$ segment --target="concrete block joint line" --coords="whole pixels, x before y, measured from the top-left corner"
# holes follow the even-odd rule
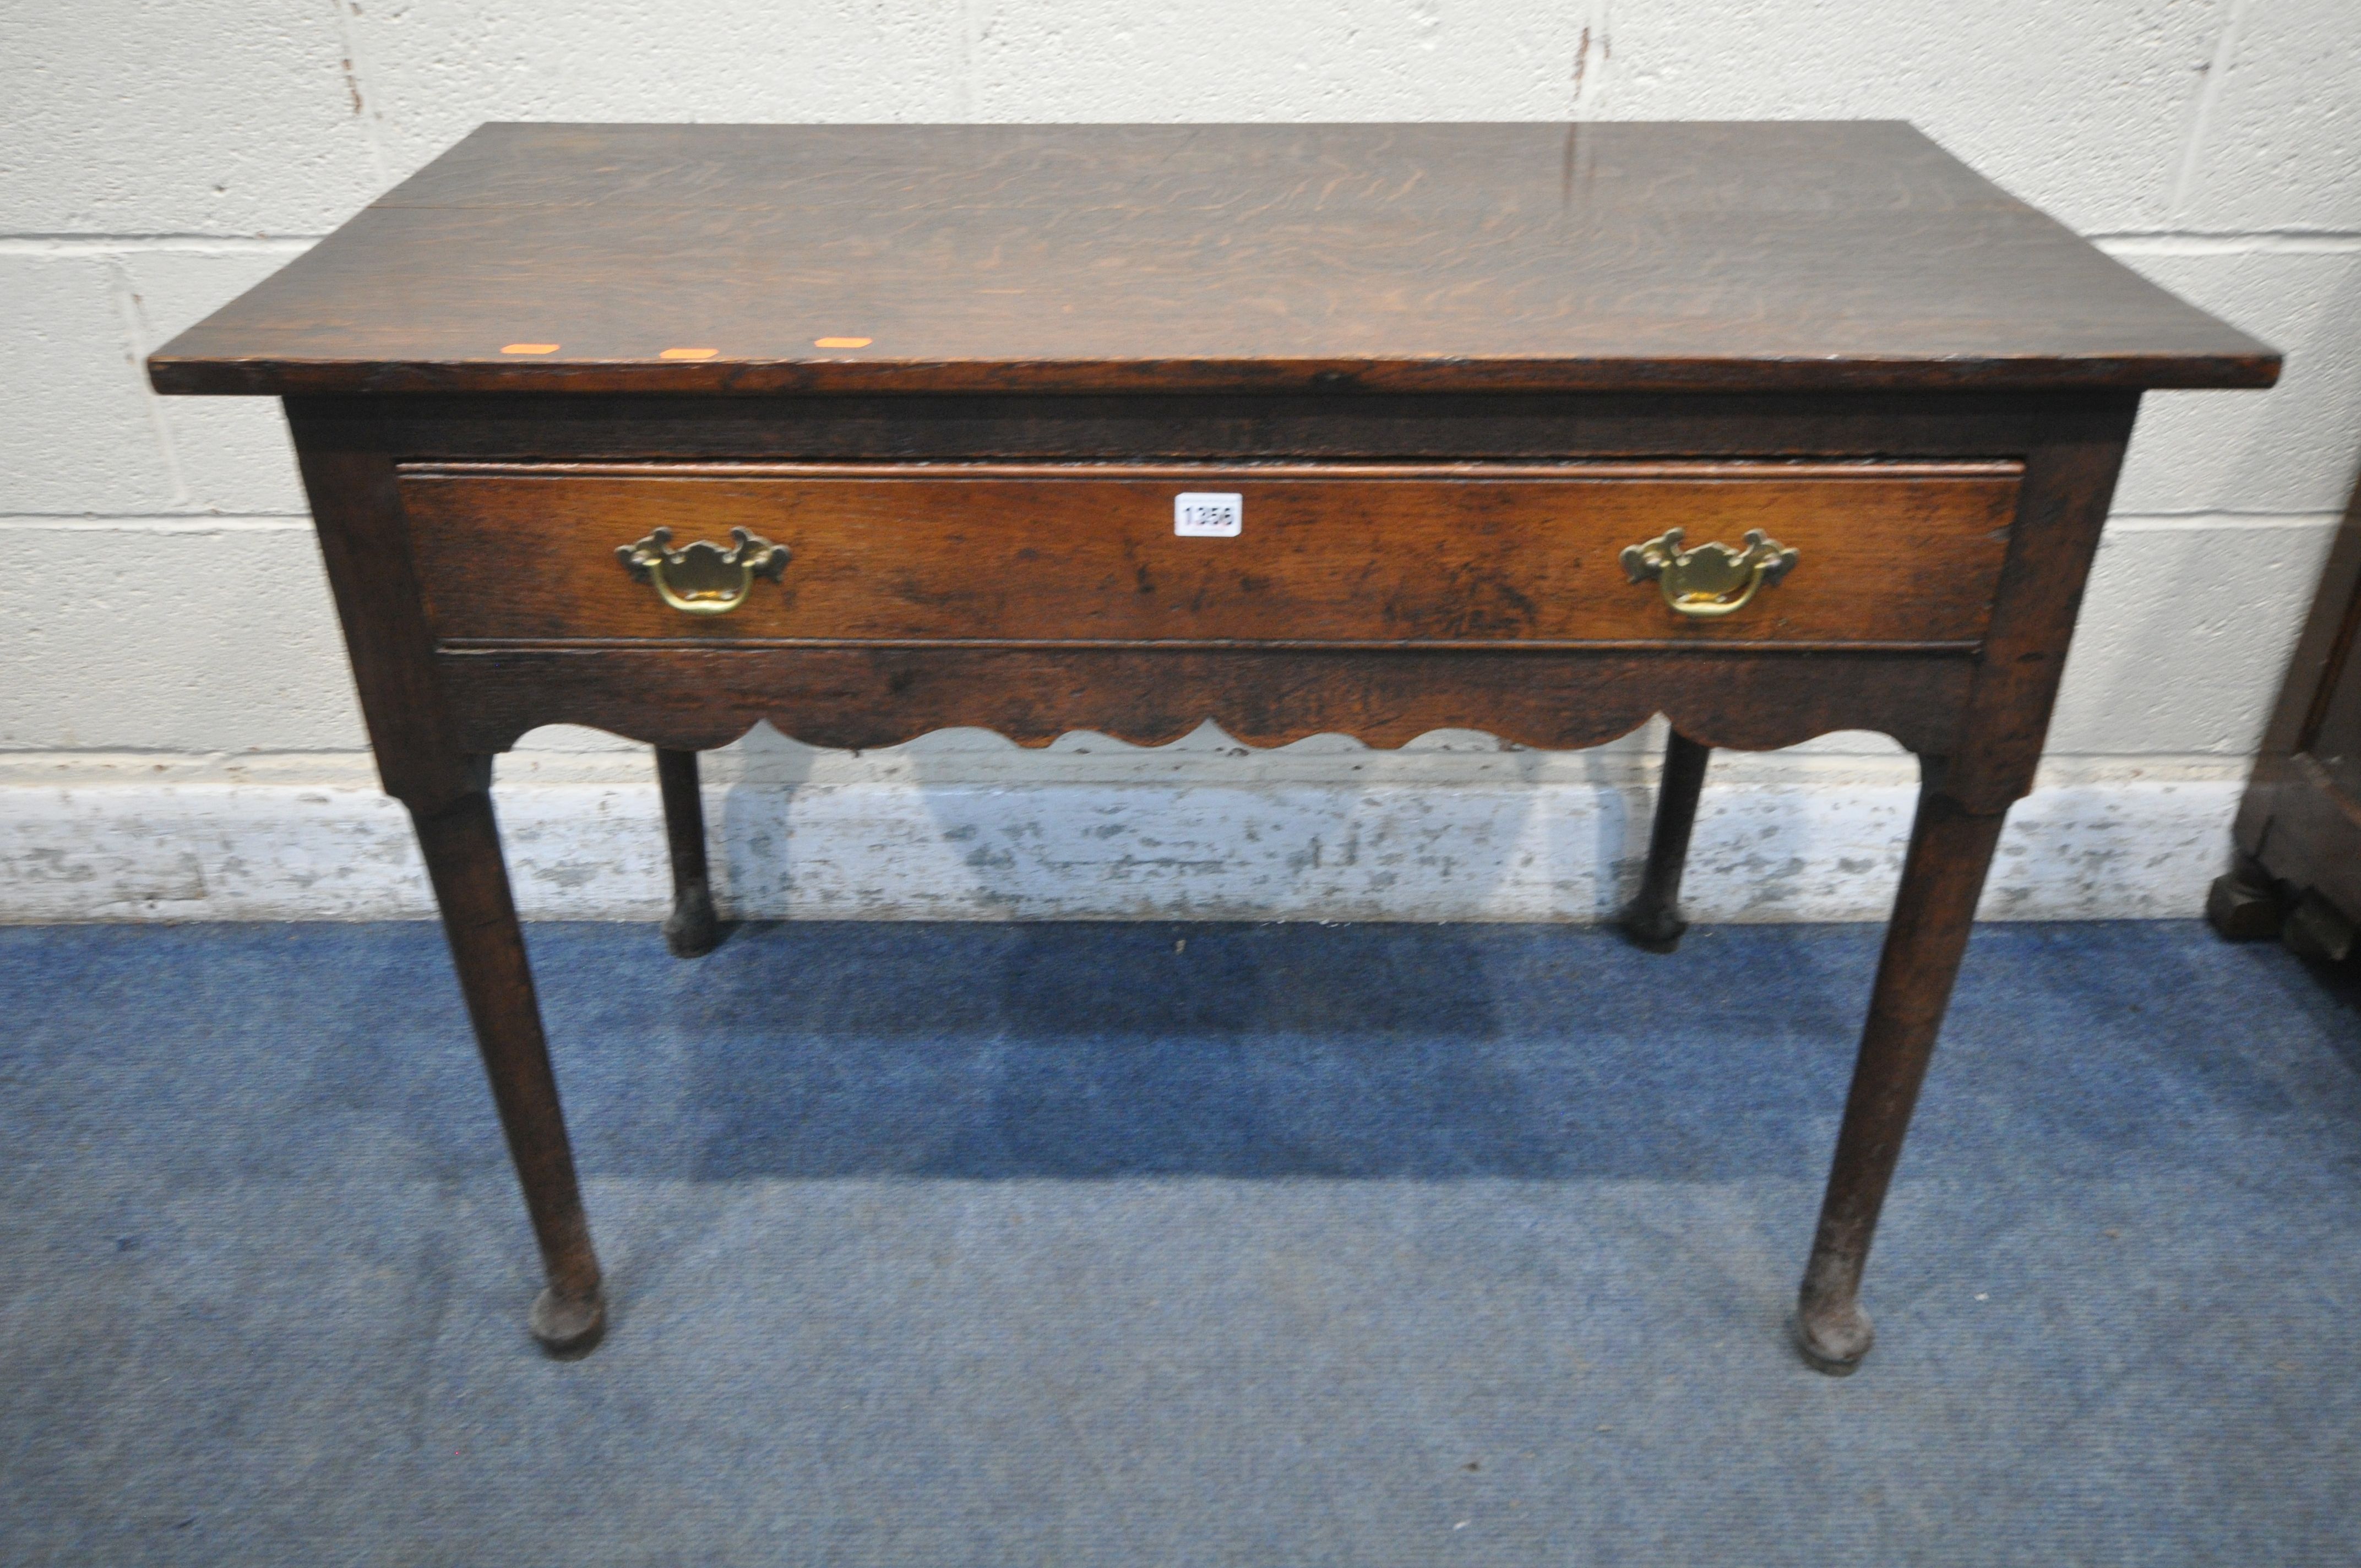
[[[2034,0],[2000,29],[1980,7],[1493,3],[1058,5],[1045,0],[880,1],[814,10],[734,0],[673,13],[456,0],[280,9],[211,3],[158,9],[32,7],[12,30],[9,129],[28,156],[0,172],[0,346],[16,370],[0,389],[0,531],[20,568],[0,582],[0,906],[15,920],[415,913],[418,880],[399,813],[370,795],[345,661],[278,411],[249,400],[157,400],[139,375],[140,356],[277,268],[482,119],[998,120],[1905,118],[2134,268],[2287,351],[2286,378],[2268,394],[2160,393],[2147,399],[2050,734],[2055,786],[2019,809],[1986,910],[2071,916],[2189,914],[2227,847],[2221,830],[2361,453],[2361,14],[2344,0],[2138,0],[2111,8]],[[727,895],[750,914],[1588,918],[1610,905],[1645,804],[1626,748],[1592,776],[1570,759],[1394,763],[1346,747],[1259,760],[1268,778],[1098,744],[1093,766],[958,742],[882,762],[803,758],[792,796],[752,780],[714,802]],[[1706,918],[1877,918],[1898,773],[1879,743],[1841,738],[1717,775],[1691,898]],[[655,907],[643,759],[544,732],[511,759],[501,803],[533,911],[605,918]],[[1367,793],[1378,774],[1429,787],[1390,795]]]

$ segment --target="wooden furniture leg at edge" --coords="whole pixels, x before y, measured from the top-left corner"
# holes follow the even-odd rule
[[[501,1124],[521,1183],[549,1282],[528,1315],[532,1333],[553,1354],[587,1354],[604,1333],[605,1311],[600,1278],[488,788],[479,786],[435,808],[412,812]],[[489,785],[489,758],[474,759],[481,784]]]
[[[708,954],[718,943],[718,925],[710,890],[697,757],[694,751],[655,748],[655,756],[674,887],[674,905],[662,928],[670,950],[675,957],[686,959]]]
[[[1974,814],[1931,787],[1923,787],[1896,902],[1883,952],[1795,1323],[1795,1340],[1806,1362],[1821,1372],[1841,1376],[1855,1370],[1874,1342],[1873,1329],[1857,1297],[1876,1225],[1960,967],[2005,810]]]
[[[1653,953],[1675,952],[1688,925],[1679,908],[1679,894],[1697,812],[1711,749],[1674,731],[1669,733],[1647,861],[1640,891],[1622,916],[1621,927],[1635,945]]]
[[[2210,886],[2205,914],[2210,924],[2223,939],[2237,942],[2268,939],[2282,935],[2286,917],[2277,888],[2268,872],[2251,857],[2241,853],[2235,857],[2232,870],[2216,878]]]

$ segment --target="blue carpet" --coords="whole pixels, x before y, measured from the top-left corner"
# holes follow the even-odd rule
[[[2003,926],[1979,929],[1869,1277],[1881,1344],[1850,1381],[1807,1372],[1783,1340],[1876,952],[1874,927],[1702,929],[1669,960],[1559,927],[844,925],[749,927],[706,960],[675,963],[649,927],[544,925],[530,934],[615,1306],[609,1343],[585,1362],[550,1363],[523,1336],[530,1244],[436,929],[412,926],[0,928],[0,1562],[415,1564],[2332,1563],[2361,1555],[2361,1004],[2275,948],[2226,947],[2192,924]]]

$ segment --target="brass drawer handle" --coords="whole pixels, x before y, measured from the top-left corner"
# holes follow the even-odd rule
[[[1761,587],[1776,583],[1796,565],[1799,552],[1773,541],[1760,529],[1746,532],[1743,549],[1734,550],[1716,541],[1689,551],[1683,548],[1684,530],[1675,528],[1651,541],[1625,548],[1620,560],[1632,584],[1657,579],[1666,604],[1677,613],[1693,618],[1717,618],[1742,609]]]
[[[757,577],[779,579],[791,553],[741,528],[731,529],[732,547],[727,549],[702,540],[678,550],[671,548],[671,529],[659,527],[636,543],[617,548],[618,558],[636,580],[653,583],[664,605],[686,614],[704,616],[725,614],[745,602]]]

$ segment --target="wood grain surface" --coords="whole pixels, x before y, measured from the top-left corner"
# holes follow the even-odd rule
[[[1398,643],[1866,646],[1969,652],[1983,632],[2006,548],[2021,469],[2016,464],[1697,464],[1195,466],[411,466],[400,478],[434,634],[443,644],[620,639],[724,645],[764,642],[1038,645],[1225,641],[1280,645]],[[1676,526],[1691,549],[1717,539],[1735,548],[1755,529],[1800,552],[1797,566],[1734,615],[1696,620],[1673,611],[1653,582],[1631,582],[1619,554]],[[675,611],[623,568],[615,552],[662,526],[677,547],[741,528],[792,553],[780,582],[757,581],[741,609],[707,617]],[[1245,523],[1236,538],[1176,537],[1174,498],[1205,490],[1242,497]]]
[[[1898,123],[1027,126],[485,126],[286,269],[150,357],[159,390],[225,393],[546,390],[724,393],[766,391],[1784,389],[2267,386],[2278,373],[2274,352],[2146,281]]]

